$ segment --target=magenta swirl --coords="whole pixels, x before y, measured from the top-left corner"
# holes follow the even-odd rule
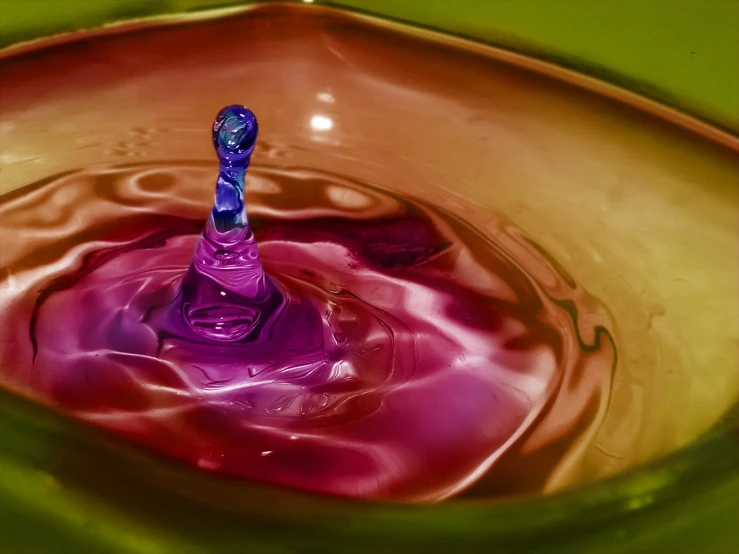
[[[268,278],[256,284],[233,282],[227,289],[207,286],[186,274],[202,228],[207,170],[185,163],[178,166],[120,166],[73,172],[0,198],[1,235],[37,228],[32,244],[10,246],[4,264],[5,280],[16,287],[0,289],[0,341],[9,346],[0,353],[0,384],[204,470],[317,492],[355,497],[415,501],[441,500],[491,476],[507,453],[531,443],[543,452],[563,437],[549,429],[554,418],[566,428],[573,418],[582,426],[597,425],[592,404],[605,402],[615,355],[605,312],[527,239],[501,220],[496,243],[446,212],[419,201],[403,200],[368,185],[312,171],[258,168],[250,179],[250,235],[241,238],[258,247]],[[566,446],[558,455],[542,454],[540,463],[553,468],[567,453]],[[42,197],[55,205],[54,217],[39,219]],[[247,285],[251,304],[238,297]],[[207,232],[198,249],[209,248]],[[217,260],[216,249],[202,259]]]

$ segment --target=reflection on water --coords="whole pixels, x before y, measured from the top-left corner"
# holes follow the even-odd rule
[[[372,183],[389,192],[374,192],[385,199],[409,198],[446,222],[446,234],[467,245],[477,230],[520,267],[549,267],[536,276],[537,294],[557,314],[569,314],[558,328],[561,336],[576,340],[581,356],[591,344],[604,348],[597,331],[608,320],[618,349],[615,371],[571,371],[572,381],[558,385],[555,403],[492,462],[468,494],[486,496],[534,489],[548,491],[610,475],[686,444],[715,423],[736,400],[738,274],[736,154],[630,108],[472,52],[396,34],[345,18],[264,8],[243,17],[84,40],[4,59],[0,71],[7,86],[1,107],[3,208],[2,299],[29,315],[40,289],[52,277],[76,270],[85,255],[134,238],[147,229],[167,228],[180,243],[171,254],[184,256],[212,195],[212,154],[206,129],[219,106],[241,101],[259,113],[262,143],[252,158],[259,171],[249,183],[266,235],[272,222],[289,214],[291,237],[319,203],[333,206],[338,217],[354,210],[369,220],[384,214],[363,198],[373,189],[350,183]],[[3,384],[24,392],[26,333],[12,358],[3,358]],[[452,266],[466,279],[474,275],[476,260],[459,250]],[[491,272],[473,284],[493,291]],[[283,192],[296,179],[304,184],[293,195]],[[7,240],[25,226],[24,241]],[[184,262],[179,258],[166,262],[178,269]],[[239,36],[237,41],[214,40],[223,36]],[[79,416],[91,412],[83,401]],[[572,310],[573,295],[583,308]]]

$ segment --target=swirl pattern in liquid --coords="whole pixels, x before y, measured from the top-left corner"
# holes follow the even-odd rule
[[[356,497],[413,501],[439,501],[495,474],[496,465],[526,438],[541,435],[540,452],[514,473],[553,468],[574,448],[570,430],[597,424],[599,406],[605,401],[616,357],[606,312],[524,235],[500,219],[493,241],[440,208],[418,200],[399,198],[372,185],[309,169],[260,167],[250,173],[249,219],[243,211],[243,196],[223,194],[223,164],[216,203],[201,239],[203,197],[210,172],[199,165],[183,164],[101,167],[67,173],[0,198],[3,241],[12,232],[36,237],[30,243],[10,244],[6,271],[17,287],[0,298],[0,340],[9,346],[0,355],[3,383],[38,400],[206,470],[318,492]],[[531,479],[509,475],[518,490],[536,490],[537,471]]]

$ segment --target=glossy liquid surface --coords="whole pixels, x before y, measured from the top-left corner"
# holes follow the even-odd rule
[[[8,303],[3,336],[11,346],[4,351],[5,376],[52,405],[208,470],[340,495],[432,501],[455,493],[486,471],[522,434],[541,424],[565,382],[589,383],[567,402],[585,426],[597,421],[586,405],[608,390],[615,354],[605,313],[521,234],[501,221],[497,245],[444,211],[323,172],[265,169],[255,171],[250,216],[268,276],[255,303],[253,282],[224,284],[192,268],[224,260],[196,246],[203,221],[193,215],[194,200],[209,178],[207,168],[180,166],[109,167],[72,174],[2,205],[3,220],[21,227],[38,219],[39,196],[73,193],[79,201],[56,213],[61,219],[95,217],[98,224],[54,245],[53,257],[64,251],[64,269],[53,272],[51,260],[40,266],[18,259],[16,278],[27,286]],[[576,329],[577,316],[588,322]]]
[[[700,358],[701,349],[691,341],[678,348],[664,330],[668,301],[647,290],[658,282],[665,259],[692,244],[671,234],[669,215],[684,213],[682,232],[695,230],[703,245],[703,279],[714,279],[714,292],[735,293],[719,266],[728,271],[732,215],[720,206],[731,195],[732,155],[637,113],[582,92],[469,53],[378,30],[340,17],[267,9],[231,20],[92,39],[4,61],[3,76],[14,80],[16,94],[2,106],[12,149],[3,153],[4,172],[15,191],[1,198],[4,282],[3,327],[2,384],[207,470],[333,494],[412,501],[441,499],[466,488],[470,496],[548,490],[611,473],[682,444],[717,418],[737,392],[717,368],[718,392],[686,390],[681,356]],[[239,100],[260,112],[261,137],[247,181],[247,203],[265,267],[289,302],[285,318],[258,329],[242,312],[227,313],[236,337],[269,331],[263,347],[237,341],[227,347],[156,331],[170,327],[155,308],[176,299],[207,213],[215,170],[204,129],[216,106]],[[669,386],[677,386],[702,415],[677,424]],[[718,355],[715,346],[736,340],[731,313],[719,308],[713,315],[728,322],[702,355]],[[226,57],[215,36],[240,36]],[[213,331],[209,313],[194,313],[188,320]],[[705,189],[691,190],[691,175],[704,177]],[[643,250],[661,232],[661,250]],[[163,64],[165,51],[189,53]],[[575,282],[572,271],[611,311]],[[664,355],[674,382],[664,382]],[[640,211],[648,189],[652,211]],[[655,281],[645,281],[645,267],[657,272]],[[715,217],[709,225],[700,220],[701,210]],[[670,321],[683,321],[676,303]],[[54,99],[45,97],[51,82],[56,85]],[[95,106],[81,100],[94,92]],[[632,148],[636,137],[648,151]]]

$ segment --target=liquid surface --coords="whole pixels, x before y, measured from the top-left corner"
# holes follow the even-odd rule
[[[5,60],[2,71],[15,93],[3,105],[3,183],[13,190],[0,198],[3,279],[0,382],[5,386],[207,470],[340,495],[413,501],[437,500],[461,491],[473,496],[549,490],[606,475],[679,446],[712,423],[734,399],[735,387],[717,368],[711,390],[686,388],[687,369],[736,339],[734,316],[704,291],[706,279],[724,296],[735,293],[730,271],[733,215],[721,207],[733,195],[731,155],[627,109],[477,55],[379,30],[341,17],[266,9],[229,20],[90,39]],[[204,130],[217,106],[241,100],[260,113],[261,136],[247,180],[248,211],[265,268],[278,292],[287,317],[260,322],[226,291],[226,311],[187,311],[181,315],[192,335],[172,332],[169,306],[188,289],[181,285],[208,213],[216,169]],[[721,335],[701,344],[698,323],[670,305],[665,291],[677,291],[673,273],[714,310],[712,317],[726,322]],[[229,49],[227,64],[212,36],[239,36],[244,57]],[[689,401],[697,413],[691,422],[680,422],[675,398]],[[575,282],[573,270],[613,313]],[[689,187],[697,174],[704,180],[703,193]],[[681,213],[679,240],[669,221]],[[676,346],[676,329],[694,339]],[[171,98],[171,82],[181,83],[181,96]],[[263,334],[269,339],[257,346],[246,338]],[[167,49],[183,54],[163,65]],[[673,378],[661,376],[665,356]],[[95,107],[82,100],[95,93]]]
[[[61,254],[63,270],[54,262],[26,267],[22,257],[13,265],[25,292],[3,302],[9,325],[3,325],[5,375],[53,405],[207,469],[312,490],[352,496],[425,500],[442,498],[466,486],[548,411],[563,382],[589,372],[587,382],[607,390],[615,354],[597,306],[516,231],[501,222],[499,246],[443,211],[331,175],[307,170],[255,170],[249,213],[269,278],[257,322],[244,316],[243,282],[232,288],[187,273],[203,224],[192,212],[210,171],[181,164],[177,167],[110,167],[73,173],[0,205],[3,220],[18,229],[38,223],[39,197],[66,195],[71,203],[58,206],[55,226],[66,220],[96,218],[69,238],[53,244],[53,260]],[[589,313],[582,331],[574,327],[573,316]],[[584,411],[592,393],[590,389],[576,396]],[[231,324],[227,331],[206,325],[210,320]],[[591,344],[578,343],[580,331]]]

